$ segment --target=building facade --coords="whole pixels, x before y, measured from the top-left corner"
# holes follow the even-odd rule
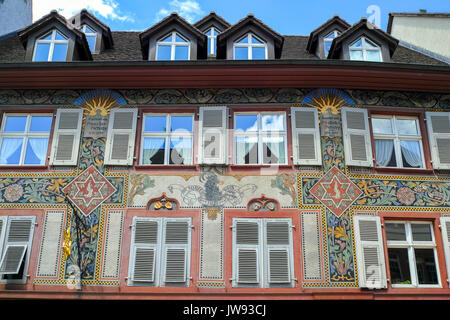
[[[401,299],[449,299],[450,258],[450,66],[398,44],[398,40],[363,19],[351,25],[336,15],[306,36],[282,36],[251,14],[232,25],[213,12],[192,25],[174,13],[143,32],[114,32],[85,9],[68,21],[55,11],[0,42],[0,276],[0,298],[161,299],[322,299],[326,298]]]
[[[2,0],[0,3],[0,37],[23,28],[31,24],[32,22],[32,0],[22,0],[18,1],[12,0]]]

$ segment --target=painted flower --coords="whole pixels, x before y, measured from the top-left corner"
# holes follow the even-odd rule
[[[397,198],[402,204],[407,205],[411,205],[415,200],[415,194],[413,190],[408,187],[401,187],[397,192]]]
[[[9,202],[14,202],[18,200],[22,197],[23,193],[23,189],[21,185],[15,184],[14,184],[7,187],[6,188],[4,192],[4,198]]]

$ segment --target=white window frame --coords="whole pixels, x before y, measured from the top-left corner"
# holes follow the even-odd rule
[[[236,60],[235,49],[238,47],[244,48],[248,48],[248,60],[253,60],[252,54],[252,50],[253,48],[262,47],[265,49],[265,57],[264,61],[268,59],[268,47],[266,41],[262,40],[262,39],[251,32],[249,32],[244,36],[240,38],[236,41],[233,44],[233,59]],[[252,36],[262,42],[263,43],[252,43],[251,38],[252,40]],[[243,39],[247,37],[248,39],[248,43],[238,43]]]
[[[208,53],[208,55],[216,55],[217,49],[217,35],[221,33],[220,32],[216,27],[212,26],[211,27],[204,31],[207,36],[207,40],[210,45],[210,50]],[[212,34],[213,32],[211,31],[214,31],[218,34],[216,35]]]
[[[375,155],[374,158],[376,159],[375,139],[380,139],[393,140],[394,146],[394,152],[396,159],[396,167],[382,167],[377,164],[377,167],[382,168],[393,168],[416,169],[425,169],[425,161],[423,148],[422,135],[420,130],[419,119],[418,117],[409,116],[393,115],[382,115],[372,114],[370,118],[372,123],[374,118],[383,119],[390,119],[393,132],[392,134],[385,134],[375,133],[373,130],[373,123],[372,126],[372,131]],[[421,167],[417,168],[409,167],[403,167],[402,154],[400,142],[404,140],[415,141],[419,141],[419,145],[422,162]],[[400,135],[397,128],[396,124],[396,120],[415,120],[418,133],[418,135]]]
[[[3,138],[23,138],[23,140],[20,159],[18,164],[0,164],[1,165],[7,165],[30,166],[41,166],[46,165],[47,161],[48,154],[48,150],[50,145],[50,137],[52,129],[46,134],[45,132],[29,132],[31,124],[31,120],[33,116],[47,116],[52,118],[52,122],[51,127],[53,124],[53,114],[49,113],[4,113],[0,129],[0,149],[2,145]],[[48,142],[45,159],[43,164],[24,164],[25,156],[29,138],[47,138]],[[27,116],[27,119],[24,132],[4,132],[6,124],[6,120],[8,116],[14,117],[15,116]]]
[[[69,41],[66,36],[56,29],[51,30],[53,31],[47,33],[35,41],[34,51],[33,54],[33,59],[31,60],[35,61],[35,58],[37,47],[39,43],[46,44],[50,44],[49,52],[47,61],[53,61],[53,56],[54,48],[55,44],[65,44],[67,45],[66,56],[66,61],[67,59],[67,54],[69,46]],[[56,33],[59,33],[63,38],[64,36],[65,40],[56,40]],[[41,38],[44,38],[50,34],[51,32],[51,37],[52,36],[50,40],[45,40]],[[38,61],[41,62],[43,61]]]
[[[366,37],[362,36],[349,45],[349,59],[355,61],[360,61],[362,60],[355,60],[351,59],[351,51],[362,51],[363,56],[363,60],[362,61],[377,62],[383,62],[383,60],[380,46],[379,46],[374,42]],[[379,53],[380,61],[376,61],[368,60],[367,57],[367,51],[371,51],[375,52],[375,51]],[[354,47],[354,45],[357,41],[361,40],[361,47]],[[369,47],[366,45],[366,41],[368,41],[373,44],[376,48]]]
[[[185,283],[179,281],[180,285],[175,287],[189,287],[191,278],[190,273],[192,246],[192,218],[188,217],[189,218],[147,217],[138,217],[134,216],[132,224],[132,230],[130,248],[130,254],[128,274],[128,286],[140,286],[165,287],[165,277],[166,255],[168,249],[186,249],[185,270]],[[135,255],[137,248],[151,249],[155,249],[153,276],[153,281],[150,285],[149,282],[133,281],[133,275]],[[135,244],[134,242],[136,221],[153,221],[157,222],[157,244]],[[165,244],[166,226],[167,222],[184,222],[182,221],[188,222],[188,244]]]
[[[410,269],[411,284],[392,284],[392,288],[438,288],[442,287],[437,249],[434,230],[433,229],[433,222],[417,221],[410,221],[404,220],[400,221],[396,220],[385,221],[385,225],[391,223],[400,224],[404,224],[405,227],[406,241],[392,240],[387,240],[387,234],[385,234],[386,238],[386,243],[387,249],[392,248],[404,248],[408,249],[409,271]],[[433,249],[435,262],[435,266],[438,280],[438,284],[433,285],[429,284],[419,284],[418,279],[415,256],[414,252],[414,248],[423,249]],[[425,224],[430,226],[432,241],[413,241],[412,235],[411,224]],[[389,256],[389,252],[387,258],[389,267],[390,269]],[[386,229],[384,233],[387,233]]]
[[[323,38],[324,46],[324,55],[325,59],[327,57],[329,52],[326,49],[325,43],[330,42],[328,43],[332,43],[332,41],[342,33],[337,30],[337,28],[329,33]]]
[[[95,41],[94,44],[94,48],[91,49],[91,52],[95,52],[96,50],[97,44],[96,46],[97,41],[97,37],[98,33],[96,32],[94,28],[87,24],[83,24],[81,28],[81,30],[85,35],[86,38],[90,37],[94,37]],[[86,32],[86,28],[88,28],[94,31],[94,33],[89,33]]]
[[[141,116],[143,117],[142,124],[141,140],[140,151],[140,159],[139,163],[142,165],[178,165],[176,164],[170,164],[170,142],[171,138],[190,138],[192,143],[191,145],[192,157],[191,155],[192,163],[188,164],[180,164],[183,165],[194,165],[194,131],[195,117],[193,113],[145,113]],[[165,143],[164,164],[143,164],[144,138],[165,138]],[[166,132],[145,132],[145,126],[146,116],[166,116]],[[188,132],[183,130],[182,132],[170,132],[172,116],[192,116],[192,132]]]
[[[233,129],[233,145],[234,159],[233,163],[236,165],[246,165],[244,166],[253,165],[288,165],[288,155],[287,151],[288,147],[287,136],[287,126],[286,111],[274,111],[272,112],[235,112],[233,118]],[[284,153],[285,159],[285,163],[263,163],[263,137],[284,137],[285,144]],[[237,147],[236,138],[238,137],[257,137],[258,159],[258,163],[251,163],[247,164],[243,163],[237,163]],[[282,113],[284,116],[284,131],[262,131],[262,115],[281,115]],[[257,122],[258,130],[251,132],[238,132],[236,129],[236,116],[240,115],[257,115]]]
[[[156,51],[155,60],[160,61],[168,61],[166,60],[158,60],[158,54],[160,45],[161,46],[170,46],[171,48],[171,56],[170,61],[187,61],[185,60],[175,60],[175,55],[176,47],[179,46],[187,46],[188,48],[188,56],[187,60],[190,60],[191,52],[191,42],[179,33],[175,31],[170,32],[171,38],[171,42],[164,42],[160,40],[167,38],[170,34],[167,34],[159,39],[156,44]],[[176,39],[176,35],[185,40],[187,42],[177,42]]]
[[[233,229],[232,236],[232,287],[236,287],[253,288],[257,287],[262,288],[294,288],[296,280],[294,266],[293,241],[293,227],[292,218],[233,218],[231,228]],[[275,248],[288,250],[288,260],[291,284],[282,286],[274,285],[270,282],[269,253],[269,250]],[[257,258],[257,278],[258,283],[250,283],[247,285],[242,282],[238,282],[238,251],[242,249],[245,250],[256,250]],[[289,244],[285,245],[269,245],[267,242],[267,222],[287,222],[289,226]],[[237,244],[236,237],[236,222],[249,222],[258,224],[258,244]]]

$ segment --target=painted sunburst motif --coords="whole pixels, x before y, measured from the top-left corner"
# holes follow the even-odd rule
[[[77,99],[74,105],[79,105],[85,110],[84,115],[90,115],[95,116],[99,111],[101,116],[107,116],[110,112],[111,108],[120,105],[124,105],[126,103],[122,96],[115,92],[110,90],[94,90],[86,93]]]
[[[319,108],[320,113],[325,114],[330,112],[336,115],[340,113],[340,108],[347,105],[354,105],[354,101],[341,91],[334,89],[319,89],[313,91],[302,100],[301,105],[304,106]]]

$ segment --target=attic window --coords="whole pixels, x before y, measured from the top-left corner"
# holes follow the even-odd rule
[[[68,48],[68,39],[56,30],[54,30],[49,33],[36,40],[35,50],[33,56],[33,61],[66,61],[67,52]]]
[[[341,33],[337,30],[334,30],[326,36],[324,38],[324,45],[325,57],[327,57],[329,52],[329,50],[331,46],[333,39],[339,36],[340,34]]]
[[[382,60],[381,54],[381,50],[378,46],[368,39],[364,37],[362,37],[350,45],[349,49],[350,55],[350,60],[357,60],[366,61],[381,62]]]
[[[95,50],[96,41],[97,37],[97,33],[92,28],[87,25],[83,25],[81,29],[81,30],[85,35],[91,52],[94,52]]]
[[[156,60],[189,60],[190,56],[190,45],[189,41],[176,32],[175,31],[168,35],[167,35],[157,42]]]
[[[208,55],[216,55],[216,51],[217,35],[220,33],[216,28],[212,27],[205,31],[205,32],[208,38]]]
[[[254,35],[249,33],[242,38],[234,43],[234,60],[262,60],[267,59],[267,44],[262,40],[258,38]]]

